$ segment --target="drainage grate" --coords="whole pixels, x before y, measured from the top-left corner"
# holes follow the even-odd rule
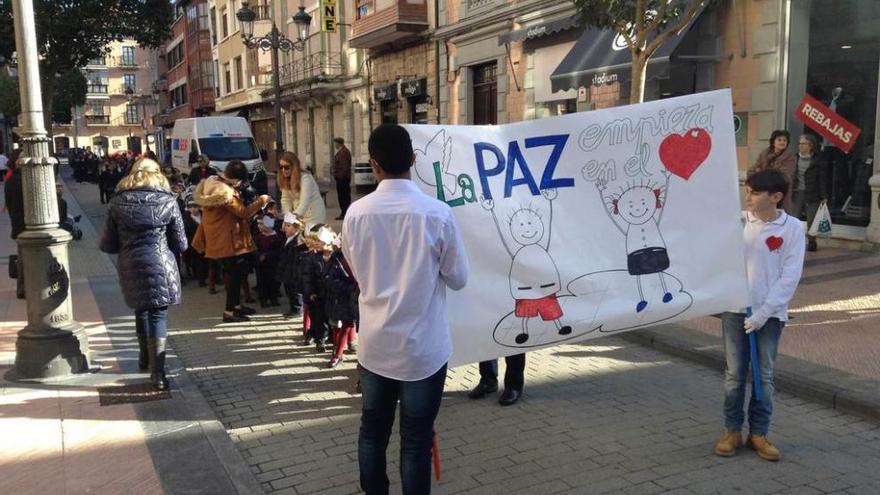
[[[170,389],[162,391],[155,390],[150,383],[139,383],[121,386],[98,387],[100,406],[106,406],[171,399]]]

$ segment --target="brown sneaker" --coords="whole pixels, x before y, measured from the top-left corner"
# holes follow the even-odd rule
[[[753,435],[749,435],[747,446],[752,449],[762,458],[769,461],[779,461],[781,456],[779,450],[768,440],[763,436]]]
[[[737,449],[743,445],[742,434],[738,431],[725,431],[724,435],[717,441],[714,449],[714,453],[719,456],[728,457],[735,455]]]

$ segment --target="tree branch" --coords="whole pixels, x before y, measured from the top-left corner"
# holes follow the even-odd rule
[[[706,0],[693,0],[690,6],[678,23],[664,31],[660,34],[647,45],[645,51],[646,53],[651,54],[655,51],[667,40],[672,36],[684,29],[693,18],[699,8],[704,4]]]
[[[659,9],[655,18],[646,30],[648,33],[652,32],[658,28],[662,21],[665,17],[668,10],[670,4],[672,0],[665,0],[661,5]]]

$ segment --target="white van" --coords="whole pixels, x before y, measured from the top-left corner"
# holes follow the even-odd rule
[[[203,153],[209,158],[211,167],[222,173],[229,161],[235,159],[241,160],[246,166],[249,172],[249,181],[258,194],[265,194],[268,188],[263,159],[254,139],[248,121],[241,117],[199,117],[176,120],[172,131],[171,148],[172,165],[179,170],[189,173],[190,169],[195,166],[197,157]]]

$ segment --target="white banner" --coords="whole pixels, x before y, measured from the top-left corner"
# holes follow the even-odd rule
[[[654,102],[496,126],[407,125],[417,157],[412,179],[428,193],[452,206],[465,240],[472,270],[466,289],[448,294],[454,346],[453,366],[724,311],[747,305],[731,96],[728,89]]]

